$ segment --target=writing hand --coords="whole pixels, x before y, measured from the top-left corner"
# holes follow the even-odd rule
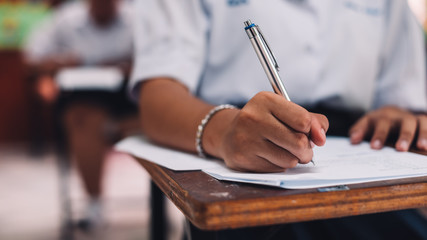
[[[355,144],[359,143],[367,136],[372,135],[370,142],[372,149],[381,149],[384,145],[391,132],[398,133],[398,139],[394,147],[399,151],[408,151],[413,141],[416,141],[416,147],[422,150],[427,150],[427,115],[416,115],[410,112],[400,108],[391,106],[386,106],[365,115],[354,124],[350,130],[350,138],[352,143]],[[415,137],[418,133],[418,137],[417,141]]]
[[[325,133],[328,128],[328,121],[325,116],[311,113],[296,104],[286,100],[281,96],[271,92],[261,92],[252,98],[238,113],[234,113],[234,117],[230,124],[226,128],[219,154],[224,160],[227,166],[233,169],[242,171],[265,172],[279,172],[294,167],[299,163],[307,164],[312,160],[313,154],[312,147],[316,145],[320,146],[324,144],[326,139]]]

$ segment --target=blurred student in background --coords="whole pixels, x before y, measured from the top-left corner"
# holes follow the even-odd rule
[[[381,149],[389,139],[398,151],[407,151],[411,146],[427,151],[427,106],[424,46],[421,28],[411,13],[406,1],[341,1],[329,0],[325,1],[283,0],[272,1],[240,0],[147,0],[138,3],[136,19],[136,57],[131,86],[132,94],[139,100],[142,129],[149,138],[161,144],[183,150],[223,159],[227,166],[236,170],[262,172],[279,172],[295,166],[299,163],[308,164],[312,158],[314,145],[322,146],[326,140],[325,131],[337,135],[350,135],[350,139],[355,145],[365,139],[370,141],[373,149]],[[427,238],[424,226],[426,222],[414,211],[373,215],[304,224],[290,224],[277,231],[280,238],[325,239],[357,239],[406,237],[412,239]],[[277,94],[271,93],[271,87],[244,30],[243,22],[250,18],[260,25],[280,65],[283,78],[292,102]],[[246,235],[241,231],[235,230],[235,238],[256,239],[259,233],[246,228]]]
[[[45,102],[50,103],[58,101],[58,96],[64,104],[61,110],[62,123],[65,131],[68,150],[75,161],[84,183],[85,188],[90,198],[87,207],[86,217],[81,222],[84,227],[91,227],[103,224],[101,199],[102,189],[101,182],[103,165],[106,154],[112,144],[125,134],[136,129],[132,123],[136,120],[135,108],[126,98],[124,81],[119,91],[114,93],[94,93],[89,91],[69,92],[61,96],[61,92],[55,80],[55,76],[61,69],[73,67],[117,67],[126,78],[130,70],[133,48],[131,2],[116,0],[89,0],[65,3],[58,7],[52,17],[37,28],[29,39],[26,48],[26,56],[28,64],[37,74],[36,90]]]

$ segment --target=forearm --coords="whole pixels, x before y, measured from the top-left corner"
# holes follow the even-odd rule
[[[140,116],[143,132],[152,140],[164,145],[188,151],[195,152],[195,138],[198,126],[200,122],[213,106],[203,102],[191,95],[185,87],[176,81],[166,78],[156,78],[145,82],[141,85],[139,102],[140,108]]]
[[[34,62],[26,61],[25,65],[26,65],[28,71],[32,76],[36,76],[36,77],[45,75],[52,76],[55,70],[54,71],[54,67],[49,64],[45,62]]]
[[[312,158],[312,144],[323,145],[325,141],[325,132],[328,128],[328,123],[326,117],[310,113],[301,107],[276,94],[269,92],[262,92],[253,97],[242,109],[224,109],[213,115],[205,126],[202,137],[202,146],[205,153],[224,160],[227,166],[237,170],[263,172],[276,172],[293,167],[298,163],[308,163]],[[171,79],[165,78],[156,78],[142,83],[140,90],[140,117],[143,132],[152,140],[163,145],[191,152],[196,152],[195,141],[197,129],[200,123],[214,106],[207,104],[193,96],[189,92],[183,85]]]
[[[65,67],[69,67],[76,66],[80,64],[77,58],[61,56],[52,56],[36,61],[35,61],[27,59],[26,64],[28,68],[31,73],[39,76],[42,75],[47,75],[52,76],[60,69]]]

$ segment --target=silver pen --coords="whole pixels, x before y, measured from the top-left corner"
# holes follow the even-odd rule
[[[292,101],[291,100],[280,77],[279,73],[279,66],[275,57],[263,35],[258,25],[256,25],[249,20],[244,22],[246,32],[259,59],[262,66],[273,88],[274,92],[285,97],[288,101]],[[314,162],[312,159],[311,161],[314,166]]]

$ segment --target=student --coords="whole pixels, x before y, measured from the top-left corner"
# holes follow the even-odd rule
[[[216,113],[205,126],[201,142],[204,153],[222,159],[232,168],[255,171],[281,171],[298,163],[308,163],[312,155],[310,139],[317,145],[323,145],[329,121],[323,116],[309,112],[302,108],[323,108],[367,113],[351,128],[350,137],[354,144],[369,136],[373,148],[380,149],[392,132],[400,131],[395,146],[398,151],[407,151],[412,143],[419,149],[427,150],[427,116],[414,112],[423,112],[427,109],[423,41],[421,29],[414,19],[406,3],[388,1],[384,2],[346,1],[341,2],[277,1],[268,4],[258,1],[209,1],[189,0],[178,2],[164,0],[154,1],[147,0],[140,4],[136,20],[137,49],[132,88],[134,96],[139,98],[142,126],[148,137],[162,144],[188,151],[196,151],[195,140],[197,128],[201,121],[214,106],[227,103],[243,107],[239,109],[225,109]],[[281,67],[281,73],[293,103],[271,92],[271,88],[243,28],[243,21],[251,17],[262,28]]]
[[[37,28],[27,43],[26,52],[27,63],[39,74],[36,85],[39,95],[47,102],[53,102],[58,101],[59,88],[53,79],[57,72],[66,67],[84,67],[109,66],[119,68],[123,75],[127,76],[130,70],[133,48],[132,15],[130,3],[117,0],[91,0],[66,3],[59,7],[50,19]],[[125,133],[134,129],[131,122],[136,122],[135,114],[137,109],[126,99],[124,83],[122,89],[115,93],[95,93],[88,91],[73,92],[60,96],[59,101],[65,104],[62,109],[63,122],[69,150],[75,159],[89,197],[89,201],[85,218],[82,222],[82,226],[88,228],[103,225],[101,197],[102,193],[101,179],[104,160],[106,154],[112,144]]]
[[[143,132],[152,140],[165,146],[223,159],[228,167],[243,171],[266,172],[281,172],[300,163],[305,164],[311,161],[313,145],[322,146],[326,140],[325,133],[330,129],[337,134],[348,133],[352,143],[356,144],[365,139],[369,140],[373,149],[381,149],[388,140],[392,140],[397,151],[408,151],[411,145],[422,150],[427,150],[426,81],[422,31],[412,15],[405,1],[362,1],[356,0],[342,1],[276,0],[272,1],[238,0],[146,0],[138,3],[136,18],[136,55],[132,78],[131,91],[139,103]],[[281,96],[274,94],[244,30],[243,22],[249,18],[260,26],[272,49],[281,68],[281,74],[292,102],[287,101]],[[354,224],[356,230],[347,234],[357,237],[372,233],[359,222]],[[387,216],[382,218],[374,223],[387,223],[392,217]],[[207,123],[201,124],[202,119],[208,119]],[[222,104],[233,104],[235,108]]]

